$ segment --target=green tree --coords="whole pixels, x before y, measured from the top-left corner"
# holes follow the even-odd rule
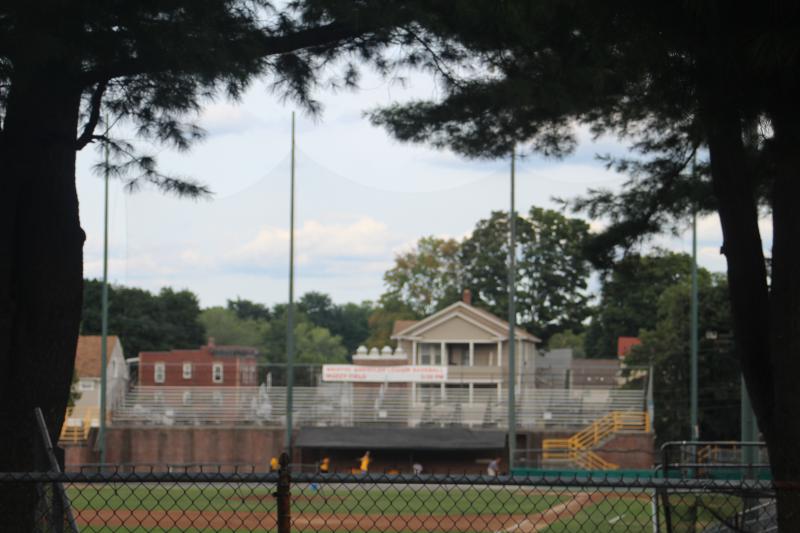
[[[653,372],[654,424],[659,443],[685,439],[691,434],[690,419],[690,345],[690,316],[691,284],[684,280],[664,290],[658,301],[657,319],[653,329],[641,331],[642,345],[635,347],[626,361],[633,366],[651,366]],[[711,275],[702,269],[699,276],[699,329],[701,333],[698,354],[698,418],[701,440],[735,440],[739,437],[740,399],[740,369],[732,357],[733,345],[724,339],[730,335],[731,322],[727,283],[723,275]]]
[[[567,329],[580,330],[589,313],[587,287],[591,266],[584,256],[583,247],[588,236],[588,225],[585,221],[567,217],[556,211],[532,206],[526,217],[518,216],[516,223],[517,245],[516,293],[519,324],[545,341],[555,332]],[[508,249],[509,239],[508,214],[504,212],[493,212],[489,219],[480,220],[471,235],[462,243],[461,258],[464,271],[465,285],[474,292],[476,302],[499,316],[506,316],[508,306]]]
[[[334,304],[327,294],[312,291],[304,294],[298,302],[298,310],[302,313],[315,325],[329,330],[332,335],[339,336],[350,354],[354,353],[357,347],[365,341],[369,334],[368,318],[372,311],[372,303],[364,302],[360,304],[350,303],[342,305]]]
[[[583,125],[597,134],[615,135],[632,142],[633,156],[608,162],[631,177],[618,193],[599,190],[572,205],[594,217],[605,216],[611,225],[593,241],[594,259],[608,266],[620,248],[629,248],[655,232],[684,228],[692,213],[716,211],[722,226],[736,351],[759,424],[769,450],[773,477],[791,484],[800,478],[800,458],[794,448],[800,437],[800,425],[785,423],[800,417],[800,399],[794,390],[800,339],[795,333],[800,317],[799,251],[794,240],[800,228],[800,211],[796,205],[800,190],[800,113],[795,99],[800,89],[800,56],[797,52],[800,10],[795,2],[779,1],[759,10],[748,4],[723,2],[679,3],[526,2],[512,1],[487,5],[479,1],[453,13],[426,43],[437,59],[444,93],[440,99],[395,106],[373,113],[373,120],[402,140],[433,143],[472,156],[507,157],[516,143],[549,155],[568,154],[576,144],[576,126]],[[800,530],[800,492],[778,490],[778,520],[781,530]],[[759,206],[768,206],[772,218],[773,245],[769,280],[759,225]],[[702,157],[696,170],[691,164],[696,154]]]
[[[531,206],[526,219],[520,253],[521,275],[519,294],[520,321],[527,329],[546,341],[557,331],[568,329],[578,331],[582,330],[589,313],[587,288],[591,267],[582,251],[589,234],[589,225],[583,220],[567,217],[557,211]]]
[[[666,289],[689,279],[691,272],[691,257],[686,254],[658,250],[651,254],[645,255],[631,253],[614,263],[603,279],[599,303],[594,310],[594,315],[587,331],[586,344],[587,356],[593,358],[617,358],[617,337],[624,336],[636,337],[641,329],[653,329],[658,319],[659,298]]]
[[[297,362],[301,364],[323,364],[346,363],[348,354],[347,350],[344,346],[340,337],[333,335],[325,328],[315,326],[309,322],[301,322],[295,328]]]
[[[348,351],[348,354],[353,354],[359,346],[365,343],[370,334],[369,323],[369,318],[372,314],[374,307],[372,303],[367,300],[359,304],[350,302],[338,307],[338,315],[339,319],[337,324],[329,328],[332,334],[340,336],[344,345]]]
[[[464,287],[471,289],[474,304],[502,317],[508,314],[508,278],[509,236],[508,212],[494,211],[489,218],[478,221],[470,236],[461,245],[460,258],[464,272]],[[517,240],[519,247],[528,240],[527,225],[524,219],[518,214],[516,220]],[[521,261],[517,253],[516,274],[517,288],[520,289],[520,281],[523,277]]]
[[[459,259],[460,246],[457,240],[427,236],[418,240],[414,249],[395,255],[395,265],[383,275],[386,289],[383,299],[403,301],[416,315],[427,316],[460,299],[463,287],[462,268]]]
[[[187,290],[176,291],[170,288],[164,288],[156,295],[142,289],[109,284],[108,296],[109,300],[109,333],[117,335],[121,338],[128,356],[138,356],[140,351],[167,350],[177,348],[192,348],[204,344],[206,340],[205,330],[200,320],[200,311],[197,295]],[[80,333],[96,335],[101,334],[101,304],[102,282],[98,280],[86,280],[84,284],[85,293]]]
[[[416,313],[404,302],[384,296],[379,303],[379,304],[371,313],[368,320],[369,332],[369,336],[365,343],[369,347],[380,347],[392,345],[391,337],[395,322],[399,320],[417,320],[422,317]]]
[[[227,300],[227,309],[233,311],[239,319],[243,319],[268,321],[271,317],[270,309],[266,305],[237,297],[235,300]]]
[[[314,325],[303,312],[295,312],[294,319],[295,351],[295,362],[299,364],[315,364],[341,362],[346,362],[347,350],[342,343],[341,337],[332,334],[328,329]],[[275,363],[285,363],[287,351],[286,338],[288,326],[287,304],[276,304],[272,310],[273,318],[266,334],[265,353],[268,362]]]
[[[548,341],[547,345],[547,349],[551,350],[555,349],[568,348],[573,350],[573,356],[576,358],[582,358],[586,357],[586,351],[585,347],[586,339],[586,331],[579,333],[569,330],[553,334]]]
[[[220,345],[235,345],[256,347],[263,351],[265,339],[271,324],[265,321],[239,317],[235,311],[221,307],[213,307],[202,310],[198,320],[204,327],[207,335],[214,338],[216,343]]]

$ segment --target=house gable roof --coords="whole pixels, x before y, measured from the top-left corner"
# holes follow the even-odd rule
[[[509,326],[508,322],[486,311],[459,301],[421,320],[408,325],[401,330],[396,322],[392,338],[396,339],[413,337],[426,330],[455,316],[459,316],[474,323],[480,324],[481,329],[490,331],[499,337],[507,338]],[[515,331],[518,338],[537,342],[541,340],[522,329],[517,327]]]
[[[99,378],[101,375],[101,341],[102,337],[99,335],[81,335],[78,339],[75,362],[75,374],[80,378]],[[117,336],[113,335],[108,335],[106,344],[107,350],[107,354],[109,358],[119,340]]]

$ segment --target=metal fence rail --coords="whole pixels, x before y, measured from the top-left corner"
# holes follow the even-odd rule
[[[417,532],[524,532],[599,531],[603,532],[768,531],[776,526],[774,492],[770,482],[607,477],[599,474],[564,477],[550,476],[505,476],[346,474],[291,473],[284,457],[280,472],[205,472],[105,471],[18,473],[0,473],[0,483],[48,485],[59,483],[64,485],[76,526],[81,532],[164,531],[236,531]],[[15,513],[0,501],[0,530],[5,531],[2,521]],[[48,523],[46,517],[33,516],[32,523]]]
[[[507,426],[507,396],[495,390],[455,388],[420,388],[384,386],[366,388],[345,384],[334,383],[311,387],[294,387],[294,421],[296,425],[349,427],[379,423],[408,427],[439,425],[503,428]],[[250,424],[282,426],[286,420],[285,387],[181,387],[144,386],[132,388],[113,412],[114,424],[161,425]],[[518,390],[517,407],[517,426],[522,429],[579,429],[612,411],[642,411],[644,404],[644,392],[640,390],[614,389],[524,389]]]

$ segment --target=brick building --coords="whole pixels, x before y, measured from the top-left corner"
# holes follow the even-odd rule
[[[143,386],[186,387],[233,387],[257,385],[257,362],[258,350],[252,347],[238,346],[217,346],[211,337],[208,344],[195,349],[183,349],[154,352],[140,352],[139,357],[139,374],[138,385]]]

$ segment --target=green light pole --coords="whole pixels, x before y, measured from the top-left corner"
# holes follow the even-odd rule
[[[695,209],[693,213],[692,224],[692,258],[691,281],[691,307],[690,312],[691,316],[690,329],[690,363],[691,367],[690,372],[690,410],[691,440],[695,441],[699,440],[698,412],[698,291],[697,268],[697,214]],[[693,173],[694,175],[696,166],[693,162]]]
[[[515,362],[516,353],[515,346],[515,331],[516,323],[515,300],[515,266],[516,262],[515,253],[516,238],[515,219],[515,149],[512,147],[511,160],[510,188],[509,253],[508,284],[509,300],[508,312],[509,334],[508,367],[508,419],[509,473],[513,467],[516,448],[516,424],[515,401]]]
[[[286,451],[291,457],[292,446],[293,412],[293,383],[294,379],[293,364],[295,346],[294,345],[294,229],[295,215],[294,211],[295,203],[295,115],[292,111],[291,165],[290,176],[290,247],[289,270],[289,302],[287,310],[287,360],[286,415],[286,424],[285,445]]]
[[[107,116],[105,133],[106,141],[104,145],[104,229],[102,297],[101,310],[101,363],[100,406],[98,444],[100,455],[100,462],[103,466],[106,462],[106,416],[107,368],[108,306],[108,233],[109,189],[109,154],[108,137],[109,129]]]

